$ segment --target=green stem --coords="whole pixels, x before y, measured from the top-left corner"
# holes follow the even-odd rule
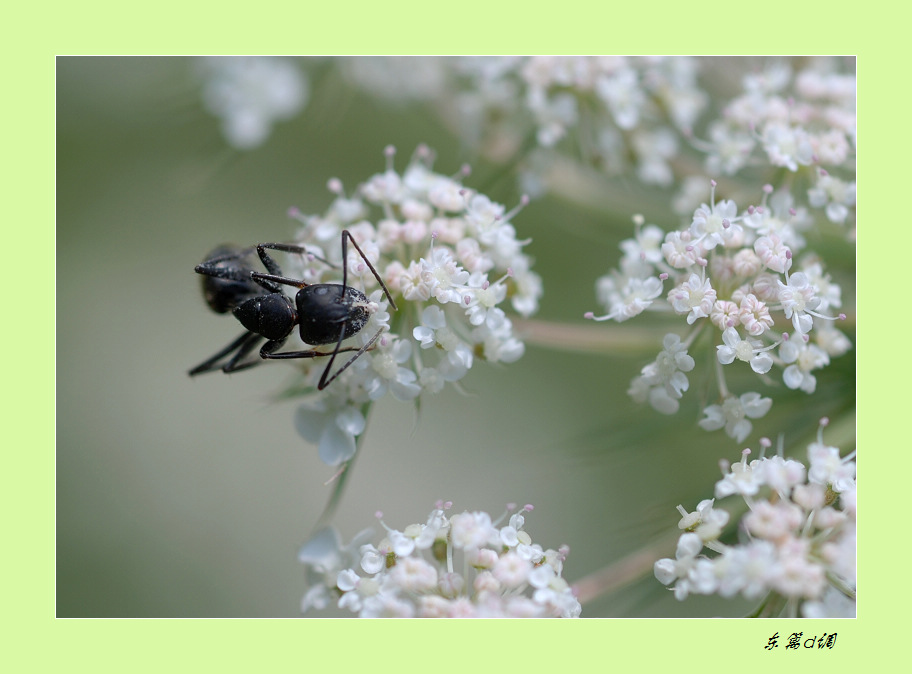
[[[617,590],[651,574],[656,560],[660,558],[665,551],[674,546],[680,532],[670,531],[649,544],[613,563],[573,583],[574,591],[580,603],[584,605],[602,596]]]
[[[644,353],[644,345],[649,345],[650,351],[656,334],[656,330],[645,326],[612,325],[608,330],[602,325],[553,322],[510,317],[513,323],[523,340],[530,344],[573,353],[613,354],[630,353]]]

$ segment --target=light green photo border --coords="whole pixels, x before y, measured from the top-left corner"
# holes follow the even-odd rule
[[[167,0],[138,7],[120,2],[38,3],[6,10],[3,123],[4,229],[8,267],[4,298],[4,455],[3,658],[11,672],[72,671],[113,672],[459,672],[472,671],[609,672],[674,671],[857,671],[865,663],[906,661],[906,642],[900,637],[908,595],[900,498],[907,493],[908,360],[903,331],[909,302],[897,276],[909,270],[904,256],[910,227],[902,210],[906,189],[887,189],[909,174],[901,153],[908,140],[906,53],[890,58],[883,52],[902,44],[899,17],[866,4],[840,8],[777,2],[756,5],[671,3],[603,4],[576,2],[339,2],[180,3]],[[79,54],[323,53],[858,53],[859,151],[858,304],[858,404],[862,515],[859,540],[859,619],[839,621],[651,620],[511,621],[208,620],[56,620],[55,611],[55,340],[67,339],[66,327],[47,320],[60,279],[48,262],[55,250],[55,55]],[[782,639],[794,631],[839,633],[833,650],[765,651],[766,640],[776,631]]]

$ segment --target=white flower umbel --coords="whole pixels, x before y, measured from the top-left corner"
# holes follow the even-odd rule
[[[445,123],[453,127],[470,150],[502,162],[520,153],[524,141],[534,143],[534,154],[523,163],[522,184],[547,189],[547,174],[555,160],[583,162],[613,175],[629,171],[646,183],[668,185],[673,179],[672,159],[709,98],[696,84],[700,60],[687,57],[526,56],[477,56],[473,57],[349,57],[335,60],[343,75],[356,86],[396,105],[420,100],[436,107]]]
[[[718,594],[727,598],[739,594],[750,599],[766,598],[754,616],[855,617],[856,500],[854,452],[841,458],[838,448],[825,446],[822,438],[827,419],[820,424],[817,441],[808,446],[809,470],[801,462],[778,455],[746,462],[751,450],[744,450],[741,461],[723,469],[724,478],[716,484],[716,500],[739,496],[749,508],[738,524],[741,537],[737,543],[724,543],[719,539],[731,515],[709,499],[701,502],[692,514],[679,505],[678,509],[684,517],[678,525],[684,532],[680,537],[675,559],[662,559],[655,562],[654,576],[665,585],[672,585],[677,599],[681,600],[690,594]],[[763,439],[764,449],[772,444]],[[714,554],[703,554],[704,547]]]
[[[229,144],[236,149],[249,150],[261,146],[270,134],[274,123],[296,116],[307,104],[309,92],[308,80],[303,70],[293,60],[269,56],[211,56],[198,59],[198,70],[203,82],[202,96],[206,109],[221,120],[222,131]]]
[[[694,141],[694,146],[706,153],[706,169],[714,174],[732,175],[761,166],[780,168],[812,184],[805,190],[810,208],[821,209],[829,221],[841,224],[854,218],[855,194],[856,80],[854,72],[839,72],[844,68],[838,59],[807,59],[799,72],[783,61],[774,61],[761,73],[753,73],[744,77],[742,93],[725,104],[721,117],[710,124],[708,141]]]
[[[328,183],[336,198],[323,215],[304,215],[294,208],[290,214],[302,225],[294,240],[314,255],[284,255],[281,264],[284,275],[311,283],[339,283],[341,265],[347,265],[347,283],[367,295],[372,306],[368,323],[341,347],[361,348],[381,330],[382,335],[323,391],[315,390],[328,359],[314,358],[294,360],[304,377],[293,391],[309,396],[298,413],[295,424],[303,437],[318,444],[321,460],[335,466],[350,460],[356,452],[356,439],[364,430],[368,404],[388,394],[400,401],[413,401],[423,393],[437,393],[448,383],[460,381],[479,361],[513,363],[525,350],[504,307],[526,316],[537,310],[542,285],[522,250],[528,240],[519,240],[512,220],[526,203],[525,198],[513,211],[462,185],[461,178],[442,175],[432,171],[433,153],[422,145],[401,174],[394,169],[394,149],[387,148],[387,170],[373,176],[348,194],[338,179]],[[387,285],[399,311],[393,311],[373,274],[351,245],[347,261],[341,259],[341,231],[348,230]],[[333,371],[349,360],[349,352],[340,352]],[[331,353],[333,344],[320,350]]]
[[[303,548],[301,558],[307,567],[309,586],[302,605],[304,610],[325,608],[332,598],[339,606],[363,618],[398,617],[550,618],[579,618],[581,608],[571,588],[561,575],[569,548],[545,549],[534,543],[525,528],[525,515],[533,510],[530,504],[518,510],[512,503],[496,522],[485,512],[466,512],[447,517],[451,504],[439,502],[424,522],[412,524],[399,531],[382,523],[387,533],[377,545],[369,544],[363,534],[358,536],[360,557],[353,555],[354,542],[342,550],[337,535],[322,532]]]
[[[772,368],[779,367],[787,387],[813,393],[816,387],[815,372],[849,349],[844,335],[830,325],[845,315],[832,316],[828,313],[841,305],[841,291],[815,256],[794,257],[806,241],[791,220],[801,221],[801,231],[807,231],[805,217],[787,205],[793,202],[787,192],[775,192],[769,184],[760,191],[760,205],[740,212],[734,201],[715,199],[716,181],[709,181],[710,199],[694,210],[689,225],[666,234],[656,225],[646,225],[642,216],[635,216],[636,237],[620,243],[624,254],[617,269],[596,280],[596,295],[608,312],[600,317],[589,311],[584,317],[598,321],[625,321],[647,311],[681,317],[688,332],[683,336],[665,334],[665,350],[632,381],[628,393],[636,402],[648,402],[661,413],[674,415],[689,384],[686,374],[695,369],[698,347],[712,346],[712,364],[718,395],[717,402],[706,407],[700,426],[707,430],[723,429],[740,444],[752,430],[750,419],[762,418],[770,408],[773,399],[755,392],[741,394],[730,391],[725,371],[747,366],[769,387]],[[807,344],[813,333],[820,333],[821,346]],[[674,353],[669,353],[669,338],[673,337]],[[663,299],[663,286],[671,286]]]

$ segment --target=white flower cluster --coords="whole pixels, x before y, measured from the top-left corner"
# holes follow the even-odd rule
[[[437,393],[449,382],[459,382],[477,361],[511,363],[522,356],[525,350],[502,306],[508,302],[513,310],[526,317],[536,311],[542,290],[540,278],[531,270],[531,260],[521,250],[528,241],[519,240],[511,221],[524,203],[510,212],[487,197],[463,186],[458,179],[432,172],[432,153],[425,147],[420,147],[401,176],[392,168],[394,150],[387,148],[388,168],[369,179],[348,196],[337,179],[329,181],[336,198],[324,215],[306,216],[294,211],[293,216],[304,224],[295,241],[332,265],[289,255],[285,272],[309,283],[339,282],[341,259],[340,235],[347,229],[385,282],[399,310],[392,311],[376,280],[351,245],[347,254],[348,284],[365,292],[375,306],[363,331],[348,340],[361,348],[381,330],[385,331],[376,343],[348,367],[329,387],[299,410],[296,424],[303,437],[318,444],[321,460],[335,466],[353,457],[356,447],[355,439],[365,428],[364,406],[388,393],[400,401],[411,401],[424,392]],[[305,373],[305,385],[315,387],[325,367],[326,359],[297,360]]]
[[[585,315],[589,319],[624,321],[646,311],[662,311],[683,317],[691,329],[684,339],[674,334],[666,335],[661,353],[632,381],[629,393],[636,402],[648,402],[661,413],[674,414],[689,383],[687,374],[696,366],[688,351],[701,333],[712,333],[720,401],[706,408],[700,426],[707,430],[725,429],[726,433],[740,443],[751,433],[751,420],[766,415],[773,401],[755,392],[733,395],[726,384],[724,368],[741,361],[764,380],[774,366],[782,369],[782,380],[788,388],[813,393],[816,387],[815,372],[852,347],[847,337],[833,326],[833,310],[841,307],[841,291],[816,258],[807,255],[795,264],[795,256],[806,244],[800,233],[805,214],[789,208],[788,193],[773,194],[767,185],[761,205],[741,212],[732,200],[715,201],[715,185],[713,181],[710,202],[697,208],[688,227],[667,233],[637,217],[636,237],[622,242],[623,256],[619,268],[597,280],[597,297],[609,312],[603,316]]]
[[[674,177],[668,160],[677,152],[680,133],[689,130],[708,100],[706,94],[696,86],[697,60],[689,57],[559,56],[476,56],[443,58],[378,56],[341,59],[341,70],[354,84],[381,97],[398,101],[423,100],[435,105],[444,119],[457,129],[467,146],[496,159],[512,158],[528,137],[533,137],[539,155],[526,164],[523,182],[528,190],[541,183],[541,175],[555,154],[594,165],[614,175],[633,167],[638,177],[646,183],[669,185]]]
[[[543,549],[524,531],[525,514],[533,509],[529,504],[516,512],[512,503],[497,523],[485,512],[468,512],[447,516],[451,503],[438,503],[425,522],[412,524],[400,531],[384,526],[387,535],[376,545],[369,543],[369,529],[357,535],[351,544],[343,548],[334,529],[325,529],[303,546],[298,558],[306,565],[309,586],[302,603],[302,611],[325,608],[333,602],[363,618],[395,617],[504,618],[578,617],[582,608],[561,573],[569,548]],[[506,526],[498,525],[509,517]]]
[[[697,85],[697,60],[689,57],[561,56],[534,56],[519,64],[518,70],[525,109],[533,118],[536,128],[536,138],[540,148],[555,148],[564,137],[575,136],[573,145],[591,154],[588,160],[614,175],[632,167],[638,178],[647,184],[670,185],[674,177],[669,161],[677,154],[679,133],[690,130],[707,101],[707,96]]]
[[[795,73],[787,62],[777,62],[762,72],[748,75],[743,79],[743,92],[726,105],[720,118],[709,125],[707,142],[697,142],[697,146],[707,152],[706,169],[712,175],[732,175],[744,168],[755,164],[783,168],[793,173],[805,167],[817,167],[809,172],[811,183],[807,191],[808,201],[813,208],[822,208],[830,222],[845,223],[855,204],[854,160],[856,136],[856,78],[854,73],[839,73],[839,61],[832,59],[812,59],[810,64]]]
[[[199,58],[197,62],[199,75],[203,81],[202,97],[205,108],[221,120],[223,134],[230,145],[236,149],[247,150],[258,147],[266,141],[275,122],[292,118],[305,108],[309,94],[308,78],[296,62],[285,58],[268,56],[211,56]]]
[[[741,461],[730,466],[730,470],[715,486],[716,500],[731,496],[742,496],[749,509],[738,525],[744,540],[736,544],[725,544],[719,540],[731,514],[715,507],[715,499],[702,500],[692,514],[678,506],[683,517],[677,526],[684,531],[677,544],[676,559],[659,559],[654,566],[655,577],[665,585],[674,584],[675,597],[681,601],[691,593],[758,599],[772,593],[765,604],[769,610],[784,610],[786,614],[811,618],[854,617],[856,573],[856,491],[854,453],[841,458],[838,448],[825,445],[822,436],[823,423],[817,440],[808,446],[808,467],[798,461],[777,456],[748,461],[749,449],[743,452]],[[712,557],[702,554],[704,547],[718,554]]]

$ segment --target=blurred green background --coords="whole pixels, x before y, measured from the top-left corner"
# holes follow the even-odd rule
[[[312,82],[311,101],[301,116],[277,125],[265,146],[245,153],[228,150],[214,119],[203,111],[191,58],[58,58],[57,69],[57,615],[63,617],[298,617],[304,575],[296,557],[330,494],[323,483],[334,473],[293,430],[294,403],[275,403],[270,399],[288,383],[291,370],[280,363],[229,376],[216,374],[190,379],[185,372],[238,334],[233,319],[207,311],[193,267],[216,243],[290,240],[295,226],[285,215],[289,206],[320,214],[330,202],[326,179],[339,176],[349,189],[384,167],[383,147],[396,145],[400,171],[417,143],[426,143],[438,151],[435,169],[448,175],[469,159],[475,170],[465,184],[480,188],[498,169],[461,154],[458,141],[427,108],[385,106],[351,90],[328,68]],[[500,513],[507,501],[535,504],[525,528],[544,547],[571,546],[564,576],[572,583],[668,535],[660,556],[673,556],[678,502],[690,510],[712,494],[720,457],[736,461],[740,447],[720,432],[709,434],[697,428],[700,381],[694,379],[678,415],[668,418],[636,405],[625,395],[630,379],[660,350],[663,330],[657,326],[654,341],[611,356],[557,351],[530,345],[521,361],[502,367],[479,364],[464,381],[468,396],[450,390],[423,400],[420,416],[411,407],[388,399],[375,406],[357,463],[335,521],[346,540],[373,521],[376,509],[395,527],[424,520],[437,499],[453,500],[455,508]],[[582,314],[596,306],[594,281],[618,262],[617,242],[632,234],[632,208],[665,228],[677,221],[664,214],[670,192],[644,189],[631,181],[610,186],[626,199],[598,213],[554,197],[536,200],[513,220],[545,283],[539,319],[583,326]],[[798,445],[815,431],[817,417],[851,410],[854,399],[854,353],[848,354],[822,373],[814,397],[780,390],[772,412],[751,435],[784,433]],[[696,596],[681,603],[653,577],[649,563],[642,578],[583,607],[583,617],[662,617],[742,615],[750,604]],[[823,242],[844,269],[844,296],[852,306],[853,248],[837,240]],[[510,177],[485,188],[491,198],[512,207],[520,197]]]

